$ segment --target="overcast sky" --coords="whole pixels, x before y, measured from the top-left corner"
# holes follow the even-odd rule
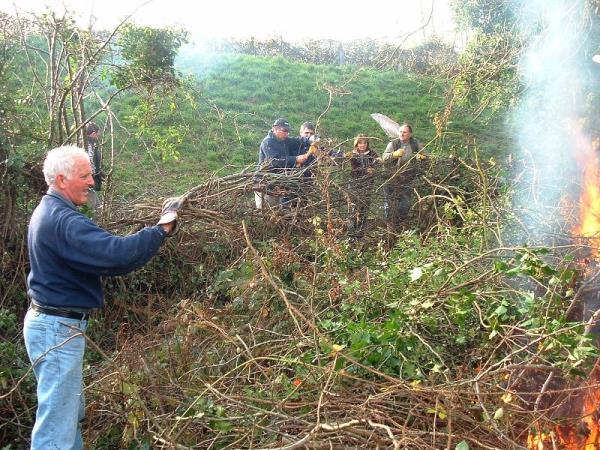
[[[448,0],[372,0],[358,3],[339,0],[303,0],[298,2],[275,0],[153,0],[148,1],[138,0],[0,0],[0,10],[13,13],[16,9],[38,13],[48,7],[57,12],[64,12],[64,5],[74,12],[81,25],[87,26],[93,16],[95,29],[110,28],[139,7],[132,20],[140,25],[181,27],[189,31],[194,42],[209,38],[253,36],[259,38],[281,36],[286,40],[299,40],[303,38],[329,38],[341,41],[366,37],[399,41],[405,35],[418,29],[427,21],[433,8],[433,17],[425,32],[429,36],[434,34],[447,36],[453,29]],[[423,37],[423,31],[418,31],[414,36]]]

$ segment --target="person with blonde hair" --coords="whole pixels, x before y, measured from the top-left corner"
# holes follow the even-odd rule
[[[353,150],[347,155],[350,159],[351,173],[348,187],[349,199],[349,216],[348,231],[355,237],[361,237],[364,233],[367,222],[373,189],[375,169],[376,165],[381,161],[377,153],[370,148],[370,144],[368,136],[364,134],[360,134],[355,137]]]

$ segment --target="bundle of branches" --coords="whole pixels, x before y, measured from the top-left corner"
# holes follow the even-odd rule
[[[300,172],[283,176],[249,171],[209,180],[183,194],[181,231],[149,266],[129,277],[121,294],[109,288],[109,301],[123,307],[105,311],[105,325],[121,323],[110,341],[102,339],[103,331],[90,330],[90,345],[97,357],[87,381],[88,417],[85,439],[91,448],[115,448],[133,445],[157,448],[452,448],[519,448],[526,444],[528,426],[548,419],[564,397],[563,387],[545,380],[569,379],[584,373],[595,350],[581,333],[581,324],[564,321],[573,280],[560,258],[549,265],[535,248],[498,248],[487,233],[498,222],[502,204],[495,199],[497,178],[478,167],[476,162],[431,158],[422,162],[414,183],[416,206],[428,205],[432,222],[425,235],[405,233],[391,250],[376,245],[359,249],[340,234],[347,216],[346,206],[355,188],[372,189],[372,202],[379,204],[380,190],[391,176],[382,169],[356,184],[344,163],[322,157],[308,181]],[[127,218],[110,222],[114,229],[155,222],[161,200],[133,206]],[[295,199],[293,206],[256,210],[252,193],[263,190]],[[123,295],[140,288],[142,307]],[[141,319],[123,321],[124,308],[132,308]],[[229,300],[216,309],[213,299],[218,293]],[[514,275],[531,279],[531,283],[512,284]],[[167,285],[161,296],[150,290],[151,285]],[[531,297],[531,284],[539,287]]]
[[[182,207],[179,211],[180,231],[161,254],[140,271],[124,280],[108,281],[111,289],[107,289],[109,299],[129,296],[129,308],[137,307],[131,299],[132,292],[154,293],[168,299],[173,295],[206,298],[218,303],[229,302],[237,296],[229,291],[230,278],[240,276],[240,264],[248,248],[242,232],[242,224],[246,224],[250,241],[258,245],[276,248],[283,243],[293,252],[309,253],[313,251],[309,243],[322,236],[334,245],[349,237],[348,226],[357,207],[366,206],[369,215],[360,244],[374,249],[385,237],[383,214],[383,192],[390,179],[403,175],[403,170],[388,170],[381,166],[368,176],[352,177],[349,160],[323,155],[311,169],[310,177],[304,170],[293,170],[286,173],[256,172],[254,167],[223,177],[211,177],[180,196]],[[497,174],[490,170],[486,175],[478,165],[453,158],[430,158],[424,161],[412,161],[408,170],[413,171],[409,181],[416,194],[410,219],[413,229],[421,231],[424,237],[445,233],[448,225],[469,227],[472,222],[482,223],[486,227],[493,227],[498,214],[487,207],[480,209],[479,204],[491,204],[492,187],[498,183]],[[144,203],[119,206],[113,210],[121,213],[121,219],[115,215],[107,227],[123,231],[155,222],[160,214],[161,199],[150,199]],[[287,200],[279,206],[256,209],[254,194],[263,192]],[[293,277],[295,268],[291,267],[283,277]],[[142,295],[140,302],[145,305],[147,295]],[[167,309],[157,303],[156,310]],[[119,308],[113,314],[123,314]],[[482,188],[482,179],[488,184]]]
[[[188,226],[190,235],[196,235],[199,231],[212,232],[212,237],[225,236],[229,243],[241,242],[241,222],[251,223],[250,232],[253,237],[264,239],[275,236],[313,233],[315,217],[326,223],[328,231],[343,232],[353,204],[369,204],[374,226],[383,223],[383,194],[385,187],[401,176],[407,179],[406,183],[416,193],[411,221],[415,228],[425,232],[438,224],[463,223],[469,220],[465,211],[482,196],[492,195],[497,189],[498,173],[484,173],[486,169],[477,162],[469,162],[454,158],[430,158],[424,161],[415,160],[398,170],[389,170],[380,165],[372,174],[352,178],[348,161],[343,158],[332,158],[322,154],[317,164],[307,169],[296,169],[275,173],[247,168],[237,173],[218,178],[211,177],[180,196],[183,206],[179,212],[180,222]],[[120,208],[125,214],[119,219],[114,219],[107,225],[111,229],[145,223],[150,223],[159,216],[161,200],[149,199],[146,203],[133,205],[137,212],[132,219],[131,208]],[[253,193],[279,197],[281,205],[256,210]]]
[[[572,382],[586,376],[597,350],[582,333],[583,324],[564,320],[573,297],[573,270],[560,251],[548,262],[544,249],[490,247],[485,228],[494,229],[501,203],[496,201],[495,181],[475,164],[447,160],[425,164],[421,179],[424,199],[434,200],[442,224],[450,219],[448,204],[460,216],[463,229],[435,233],[436,239],[421,240],[407,233],[388,254],[377,248],[359,250],[343,241],[331,240],[324,219],[321,233],[294,245],[282,238],[265,245],[258,240],[270,226],[265,220],[258,231],[236,213],[255,214],[255,219],[294,215],[288,210],[255,212],[249,194],[256,186],[254,175],[237,174],[220,183],[213,180],[190,191],[184,216],[191,227],[196,220],[208,228],[215,216],[203,210],[219,211],[236,232],[226,237],[241,248],[233,263],[212,280],[212,288],[224,290],[232,300],[219,310],[203,297],[184,298],[159,312],[154,333],[122,336],[116,356],[105,355],[104,364],[90,384],[92,426],[87,437],[90,442],[126,445],[133,441],[158,448],[394,448],[417,449],[458,448],[526,448],[530,428],[552,429],[570,394],[585,389]],[[327,185],[329,198],[340,199],[349,180],[343,166],[320,165],[306,190],[313,202],[298,208],[311,214],[342,219],[339,204],[326,202],[318,190]],[[269,179],[288,188],[277,192],[286,195],[306,181],[295,175]],[[295,221],[279,222],[301,232]],[[217,194],[223,188],[239,201]]]
[[[285,262],[277,251],[259,253],[244,232],[248,251],[246,261],[252,268],[237,299],[222,309],[214,310],[198,299],[183,299],[167,312],[153,334],[127,337],[114,356],[104,355],[104,365],[89,384],[91,422],[87,440],[98,445],[150,445],[154,448],[379,448],[420,449],[457,448],[514,449],[526,447],[530,425],[549,424],[568,394],[577,390],[551,381],[573,377],[573,367],[583,369],[595,353],[578,332],[579,324],[558,324],[569,300],[565,295],[568,277],[536,256],[535,249],[499,248],[472,257],[472,247],[454,239],[447,248],[436,247],[445,253],[423,265],[421,278],[413,268],[409,279],[402,266],[411,261],[402,250],[375,264],[363,259],[364,269],[350,272],[342,264],[353,251],[329,246],[330,258],[316,259],[290,282],[280,277],[286,267],[303,258],[288,247]],[[536,302],[526,301],[527,290],[515,290],[508,278],[510,272],[530,275],[548,290]],[[384,263],[388,267],[379,273],[373,268]]]

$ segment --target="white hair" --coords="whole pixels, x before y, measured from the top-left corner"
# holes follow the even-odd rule
[[[54,185],[57,176],[61,174],[67,176],[71,175],[74,168],[77,157],[83,157],[88,158],[88,156],[84,149],[71,145],[67,145],[56,148],[49,151],[45,159],[43,166],[43,171],[45,180],[49,187],[50,186]]]

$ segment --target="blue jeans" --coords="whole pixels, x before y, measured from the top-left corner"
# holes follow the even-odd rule
[[[40,313],[30,309],[26,314],[24,326],[24,335],[27,352],[32,365],[37,382],[37,396],[38,404],[35,423],[32,433],[31,450],[83,450],[80,422],[84,416],[85,402],[83,394],[83,359],[85,348],[85,338],[83,334],[87,326],[87,322]]]

